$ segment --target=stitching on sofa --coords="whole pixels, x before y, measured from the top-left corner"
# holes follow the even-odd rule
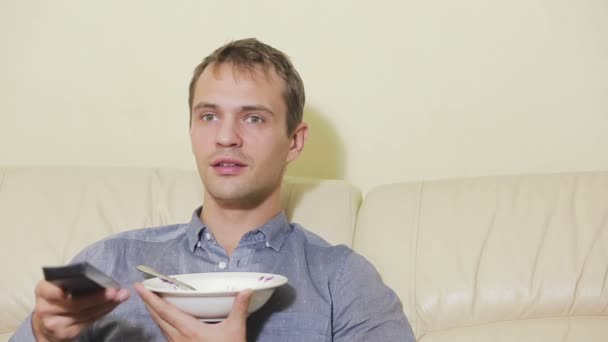
[[[353,189],[351,189],[349,199],[349,210],[351,214],[350,217],[350,228],[351,226],[353,232],[351,236],[351,239],[350,244],[351,248],[354,248],[355,236],[357,231],[356,230],[356,218],[358,218],[358,210],[354,212],[352,204],[352,199],[355,192]],[[359,196],[359,208],[361,203]]]
[[[572,319],[568,318],[567,321],[567,327],[565,336],[562,337],[562,341],[568,341],[570,336],[570,334],[572,327]]]
[[[575,287],[571,302],[568,309],[568,313],[572,313],[577,300],[578,295],[580,290],[580,282],[582,277],[585,270],[591,254],[594,250],[596,246],[598,241],[602,241],[599,239],[603,232],[603,228],[608,221],[608,214],[604,214],[596,232],[593,234],[593,238],[591,240],[591,246],[585,250],[587,250],[583,263],[580,268],[579,273],[576,280]],[[606,274],[605,272],[603,284],[606,284]]]
[[[88,191],[87,190],[90,186],[90,182],[86,182],[79,190],[78,195],[77,193],[78,198],[74,212],[73,218],[67,226],[68,233],[66,238],[60,251],[60,256],[62,261],[67,262],[74,257],[67,254],[68,250],[68,246],[72,246],[73,242],[76,238],[77,234],[74,232],[78,230],[77,223],[83,212],[82,208],[84,207],[86,200]],[[97,207],[97,211],[102,210],[98,207],[102,204],[98,201],[94,203]],[[90,175],[87,170],[87,177],[91,176]]]
[[[499,202],[497,198],[496,200],[495,207],[489,222],[488,227],[483,238],[482,244],[479,251],[475,268],[474,277],[474,288],[472,289],[474,292],[470,307],[471,313],[475,314],[480,291],[479,278],[480,268],[487,250],[488,243],[496,228],[497,214],[499,211]]]
[[[163,185],[161,173],[161,168],[154,168],[151,173],[151,178],[147,185],[148,185],[148,198],[150,198],[153,209],[153,215],[157,215],[158,223],[163,225],[163,215],[166,209],[160,199],[164,197],[167,198],[168,196],[162,196],[163,189]],[[147,217],[146,220],[154,220],[154,217]],[[154,189],[159,189],[157,193],[155,193]],[[154,182],[158,186],[152,186]]]
[[[416,301],[417,295],[417,272],[418,240],[420,227],[422,195],[424,186],[424,181],[421,181],[418,190],[417,198],[416,217],[415,235],[413,241],[414,241],[413,256],[411,259],[411,271],[414,275],[409,277],[411,282],[410,289],[410,295],[411,297],[413,292],[413,298],[410,298],[410,302],[412,306],[411,314],[414,316],[416,329],[415,330],[418,334],[420,331],[420,319],[417,314],[417,305]]]
[[[0,173],[0,193],[2,190],[3,186],[6,172],[4,171],[6,170],[1,170]]]
[[[482,323],[474,324],[466,324],[444,328],[428,330],[426,333],[434,333],[460,329],[465,328],[469,328],[480,327],[497,324],[504,323],[518,322],[525,321],[531,321],[549,319],[566,319],[569,321],[574,318],[589,318],[593,319],[606,320],[606,316],[576,315],[567,315],[565,316],[551,316],[537,317],[516,319],[512,319],[496,320]]]

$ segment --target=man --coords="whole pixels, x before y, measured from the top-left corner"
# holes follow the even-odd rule
[[[296,224],[289,224],[280,206],[281,181],[287,165],[299,156],[307,139],[308,127],[302,120],[305,99],[303,83],[288,58],[281,52],[254,39],[246,39],[232,42],[216,50],[196,68],[190,86],[190,138],[199,173],[204,186],[204,206],[195,211],[190,223],[131,231],[115,235],[91,245],[75,257],[74,261],[88,261],[122,283],[123,289],[110,289],[91,295],[71,297],[49,282],[40,281],[36,289],[36,305],[33,313],[14,335],[13,341],[115,340],[130,341],[164,340],[221,341],[414,341],[412,333],[396,294],[383,284],[373,266],[346,246],[333,246]],[[167,274],[232,271],[251,271],[283,274],[290,283],[277,289],[267,304],[248,318],[246,312],[251,293],[245,290],[237,296],[231,315],[219,324],[205,324],[180,311],[140,285],[141,276],[134,268],[139,264],[147,264]],[[139,296],[130,296],[134,289]]]

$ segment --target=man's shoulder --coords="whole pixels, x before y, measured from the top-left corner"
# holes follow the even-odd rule
[[[123,232],[113,234],[99,241],[100,242],[106,242],[116,240],[133,240],[147,242],[165,242],[176,238],[186,233],[188,225],[184,223],[179,224],[175,224],[153,227],[142,228],[123,231]]]
[[[340,263],[345,261],[351,254],[355,253],[350,247],[343,244],[333,245],[317,234],[307,229],[296,223],[290,224],[293,228],[294,242],[304,248],[308,251],[307,255],[312,258],[323,259],[318,261],[326,262],[331,261]]]
[[[95,255],[111,254],[117,250],[123,250],[132,247],[136,248],[144,244],[165,243],[169,241],[174,240],[186,235],[188,224],[173,224],[171,225],[143,228],[128,230],[110,235],[87,246],[75,257],[74,262],[81,259],[86,260],[91,258]]]

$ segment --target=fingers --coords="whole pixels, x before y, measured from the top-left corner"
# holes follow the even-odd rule
[[[32,327],[37,340],[45,341],[46,340],[53,340],[57,341],[70,340],[78,335],[94,322],[114,309],[116,304],[111,307],[106,307],[86,317],[74,316],[61,314],[57,315],[38,315],[35,311],[32,317]]]
[[[129,290],[123,289],[114,289],[110,288],[94,293],[85,295],[73,296],[67,293],[57,286],[47,281],[40,281],[36,288],[36,295],[37,301],[41,300],[49,304],[48,310],[53,306],[58,312],[73,313],[78,313],[92,307],[96,307],[109,302],[120,303],[126,301],[130,296]]]
[[[33,328],[37,338],[41,340],[41,335],[50,340],[68,340],[77,335],[95,321],[112,311],[116,306],[125,301],[131,296],[127,289],[107,289],[94,294],[78,296],[71,296],[57,286],[47,281],[40,281],[36,287],[36,304],[32,319]]]
[[[144,301],[144,305],[145,304],[147,309],[150,313],[153,319],[157,324],[165,336],[168,340],[174,340],[173,336],[179,336],[179,332],[170,324],[159,316],[157,312],[148,304]]]
[[[131,296],[127,289],[117,289],[109,288],[102,291],[85,295],[71,296],[68,301],[64,304],[66,308],[73,312],[82,312],[92,308],[96,308],[108,304],[112,304],[115,306],[125,301]]]
[[[231,341],[246,341],[246,322],[248,314],[248,309],[253,293],[251,290],[244,290],[237,294],[234,301],[231,312],[227,319],[218,325],[224,325],[225,327],[224,333],[229,334]]]
[[[183,312],[174,306],[169,304],[164,300],[152,292],[143,287],[140,283],[134,285],[136,290],[144,302],[148,307],[149,311],[153,312],[161,319],[176,328],[177,330],[188,329],[188,327],[199,322],[195,318]]]
[[[105,291],[103,295],[106,301],[112,301],[116,303],[121,303],[125,301],[129,298],[130,298],[130,292],[126,289],[119,289],[107,288],[109,289],[105,289]]]
[[[43,280],[39,281],[35,289],[35,296],[44,298],[48,301],[59,301],[67,299],[70,296],[59,287],[48,281]]]
[[[238,293],[233,304],[231,312],[227,319],[227,320],[231,321],[235,320],[241,322],[246,321],[248,314],[248,310],[251,299],[253,294],[253,290],[245,290]]]
[[[89,322],[93,322],[102,317],[106,315],[116,308],[120,304],[115,302],[108,302],[101,305],[89,308],[80,312],[74,316],[74,323],[72,324],[77,324]]]
[[[34,319],[35,315],[34,313],[33,320],[33,330],[37,341],[64,341],[69,340],[76,336],[88,326],[84,323],[74,325],[72,319],[69,317],[60,315],[44,317],[36,323]]]
[[[200,325],[200,322],[193,317],[185,313],[171,305],[155,294],[143,287],[140,283],[136,283],[134,286],[146,306],[152,317],[168,340],[178,339],[185,336],[192,336],[196,335],[196,327]]]
[[[200,322],[195,318],[183,312],[166,301],[154,293],[144,288],[140,283],[134,285],[136,290],[142,299],[152,317],[168,340],[186,340],[199,341],[203,339],[206,341],[246,341],[246,322],[248,309],[252,294],[252,290],[247,290],[243,291],[237,295],[233,304],[232,311],[228,318],[219,324],[207,324]]]

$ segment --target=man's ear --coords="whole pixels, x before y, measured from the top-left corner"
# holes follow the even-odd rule
[[[291,135],[290,148],[287,157],[287,163],[289,163],[296,159],[301,153],[303,149],[308,136],[309,131],[308,124],[304,122],[301,122],[294,131]]]

